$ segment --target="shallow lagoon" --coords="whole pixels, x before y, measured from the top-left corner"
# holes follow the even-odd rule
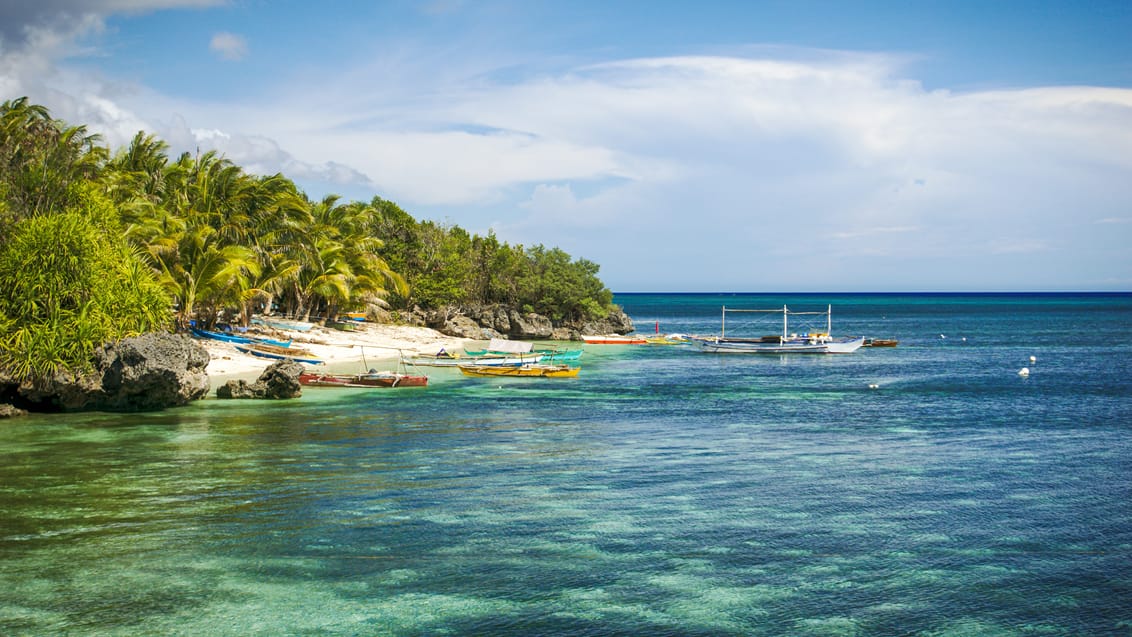
[[[677,333],[717,331],[720,307],[834,307],[834,333],[900,338],[901,346],[844,356],[722,357],[683,347],[590,346],[577,380],[471,379],[451,370],[430,370],[430,388],[365,392],[308,389],[300,400],[276,403],[207,401],[157,414],[33,417],[0,423],[0,633],[42,635],[359,635],[628,635],[1112,635],[1132,632],[1132,299],[1126,295],[888,295],[798,296],[621,295],[617,299],[641,327]]]

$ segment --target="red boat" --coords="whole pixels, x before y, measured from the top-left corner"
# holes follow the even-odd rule
[[[309,386],[334,387],[373,388],[411,387],[427,386],[428,376],[383,372],[371,371],[363,374],[337,374],[314,372],[304,372],[299,375],[299,382],[303,385]]]

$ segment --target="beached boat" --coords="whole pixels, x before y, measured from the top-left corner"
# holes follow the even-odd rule
[[[281,360],[292,360],[298,362],[310,364],[323,364],[323,360],[315,358],[314,354],[307,350],[292,348],[285,348],[262,343],[248,343],[246,344],[234,344],[235,348],[239,351],[260,357]]]
[[[457,366],[464,375],[480,377],[529,377],[562,378],[576,377],[579,373],[581,368],[576,366],[572,367],[564,364],[526,364],[515,366],[496,366],[472,364],[462,364]]]
[[[848,338],[835,338],[831,336],[831,306],[824,312],[792,312],[784,305],[781,309],[765,310],[731,309],[723,307],[723,312],[720,336],[700,337],[700,349],[705,352],[716,353],[786,354],[791,353],[822,354],[852,353],[864,344],[864,337]],[[726,336],[726,318],[728,313],[782,313],[783,319],[781,335],[749,338]],[[825,332],[789,333],[789,316],[817,316],[826,315],[826,328]]]
[[[192,327],[191,331],[195,336],[223,342],[244,344],[253,343],[263,343],[280,347],[290,347],[292,340],[283,341],[261,337],[255,337],[205,330]]]
[[[582,338],[586,344],[622,345],[637,344],[648,344],[647,338],[615,335],[583,335]]]
[[[366,320],[367,314],[366,312],[346,312],[341,315],[344,319],[353,321],[362,322]]]
[[[336,374],[307,371],[300,374],[299,381],[302,385],[318,387],[381,388],[404,387],[418,387],[427,385],[428,377],[423,375],[404,374],[390,371],[371,370],[361,374]]]
[[[312,323],[276,318],[255,317],[251,319],[251,323],[270,327],[275,329],[299,331],[302,332],[310,331],[313,327]]]

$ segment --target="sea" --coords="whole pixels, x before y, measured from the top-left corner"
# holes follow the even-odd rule
[[[431,368],[429,387],[385,390],[305,389],[300,399],[268,402],[208,400],[158,413],[42,415],[0,421],[0,635],[302,635],[995,636],[1132,636],[1132,294],[726,294],[616,294],[641,333],[718,333],[724,308],[831,311],[833,333],[899,340],[899,345],[840,355],[706,354],[689,345],[587,345],[576,379],[484,379]],[[760,327],[728,314],[727,334],[781,332],[781,313]],[[824,331],[824,323],[807,327],[801,314],[789,329]]]

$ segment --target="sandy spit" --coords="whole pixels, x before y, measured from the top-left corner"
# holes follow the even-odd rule
[[[379,369],[394,369],[401,355],[434,354],[443,348],[449,351],[461,351],[465,346],[472,348],[475,341],[447,336],[431,328],[397,325],[382,325],[359,321],[356,331],[343,331],[314,326],[310,331],[274,330],[256,335],[282,340],[292,340],[292,347],[308,350],[326,363],[317,368],[334,372],[361,372],[365,365]],[[207,370],[212,386],[217,387],[228,380],[239,379],[254,381],[274,360],[258,357],[238,351],[233,344],[207,339],[197,339],[199,343],[208,349],[211,358]]]

